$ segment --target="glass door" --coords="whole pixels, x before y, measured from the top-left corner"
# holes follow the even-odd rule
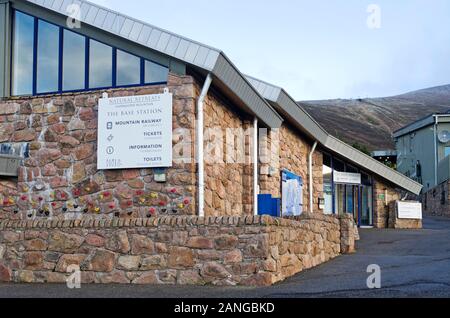
[[[373,226],[373,200],[372,187],[370,186],[361,186],[361,206],[360,219],[359,226]]]

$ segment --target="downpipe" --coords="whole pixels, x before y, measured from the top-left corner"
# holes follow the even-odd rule
[[[197,139],[197,147],[198,151],[197,155],[198,169],[198,201],[199,217],[205,217],[204,206],[205,180],[204,169],[204,101],[209,91],[210,87],[212,83],[212,75],[213,74],[209,73],[206,78],[200,95],[197,102],[197,127],[196,131]]]
[[[312,213],[313,213],[313,156],[317,147],[318,143],[317,141],[316,141],[313,146],[309,155],[308,165],[309,183],[309,212]]]

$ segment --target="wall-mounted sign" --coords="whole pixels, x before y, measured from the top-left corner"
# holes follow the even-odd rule
[[[414,219],[421,220],[422,218],[422,204],[419,202],[406,202],[398,201],[397,204],[398,218],[401,219]]]
[[[172,167],[172,95],[166,89],[164,94],[120,97],[114,98],[103,98],[99,100],[98,139],[98,170],[117,169]]]
[[[334,175],[334,183],[343,184],[347,184],[360,185],[361,183],[361,174],[353,173],[349,173],[339,172],[335,171],[333,175]]]

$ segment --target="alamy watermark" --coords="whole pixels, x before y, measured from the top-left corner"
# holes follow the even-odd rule
[[[73,29],[77,29],[81,28],[81,8],[79,4],[72,4],[67,7],[66,12],[68,16],[66,20],[66,24],[68,28]]]
[[[369,15],[367,19],[367,27],[373,30],[382,28],[381,27],[382,19],[381,8],[379,5],[375,4],[370,4],[367,8],[367,12]]]
[[[367,273],[371,274],[367,279],[367,287],[370,289],[380,289],[381,287],[381,267],[376,264],[372,264],[367,267]]]
[[[77,265],[69,265],[66,272],[70,274],[68,278],[66,280],[67,287],[70,289],[80,289],[81,287],[81,270],[79,266]]]

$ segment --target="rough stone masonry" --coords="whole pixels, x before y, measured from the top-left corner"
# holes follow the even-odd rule
[[[80,266],[82,283],[157,284],[201,285],[205,284],[267,286],[283,280],[306,269],[316,266],[336,257],[342,252],[354,252],[355,225],[350,216],[339,217],[310,214],[294,219],[278,219],[267,216],[229,217],[167,217],[144,219],[116,219],[112,220],[84,219],[75,220],[0,221],[0,282],[35,283],[66,283],[68,267],[72,265]]]

